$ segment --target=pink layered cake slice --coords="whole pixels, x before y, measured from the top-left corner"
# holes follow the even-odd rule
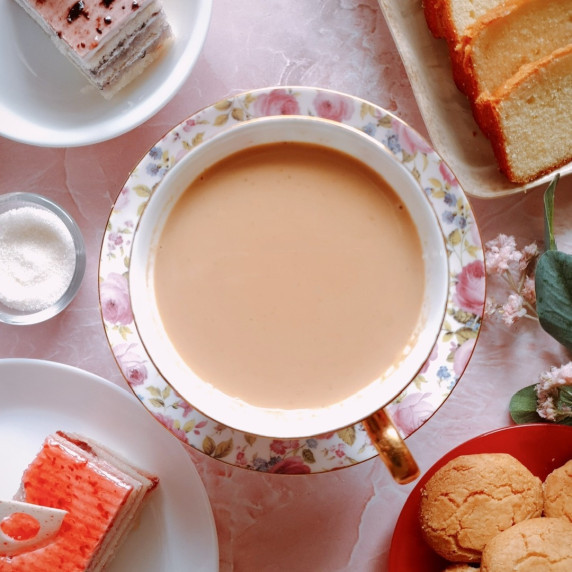
[[[15,0],[41,27],[51,38],[61,52],[68,57],[94,86],[108,99],[130,82],[161,54],[172,38],[172,33],[160,0],[83,0],[75,2],[71,0]]]
[[[91,572],[103,570],[113,557],[134,524],[151,491],[157,487],[159,481],[157,477],[133,465],[101,445],[84,437],[59,431],[46,438],[40,452],[25,471],[16,500],[67,511],[57,536],[46,546],[14,556],[0,556],[0,570],[8,572]]]

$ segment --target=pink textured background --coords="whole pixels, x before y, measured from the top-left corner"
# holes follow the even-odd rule
[[[406,74],[376,0],[240,0],[215,0],[210,32],[200,59],[183,88],[162,111],[134,131],[107,142],[81,148],[63,149],[36,148],[0,138],[0,193],[16,190],[41,192],[64,206],[80,224],[87,246],[87,272],[77,299],[62,315],[46,323],[23,328],[0,325],[0,356],[48,359],[80,367],[127,388],[107,344],[98,308],[97,269],[101,241],[109,212],[129,172],[152,145],[173,126],[197,110],[231,94],[271,85],[305,85],[339,90],[364,98],[389,110],[426,135]],[[191,453],[209,494],[216,521],[220,545],[221,571],[385,571],[393,527],[412,486],[395,485],[380,461],[375,459],[343,471],[300,477],[256,474],[228,466],[197,453]],[[532,321],[522,322],[512,329],[485,320],[473,358],[454,392],[435,416],[407,441],[423,472],[449,449],[480,433],[510,424],[507,407],[513,392],[536,381],[539,372],[569,360],[567,353]],[[521,246],[533,240],[543,241],[542,189],[517,196],[492,200],[471,200],[484,242],[501,232],[514,235]],[[557,196],[557,226],[560,248],[572,250],[572,237],[567,235],[566,220],[570,220],[572,178],[561,180]]]

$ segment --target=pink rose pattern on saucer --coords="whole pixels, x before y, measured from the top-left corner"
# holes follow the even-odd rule
[[[451,171],[423,138],[399,119],[375,105],[348,95],[321,89],[285,87],[248,92],[222,101],[195,114],[174,128],[149,151],[130,176],[111,212],[102,247],[99,272],[99,291],[101,310],[108,341],[123,374],[135,394],[152,415],[185,444],[221,461],[250,470],[288,474],[317,473],[346,467],[375,457],[376,453],[360,423],[330,434],[291,440],[278,440],[246,434],[226,427],[200,413],[178,395],[159,374],[144,349],[133,321],[128,288],[130,251],[137,222],[150,195],[168,170],[192,148],[221,131],[239,122],[266,115],[297,114],[323,117],[349,124],[362,130],[382,143],[403,162],[416,178],[432,203],[442,229],[449,255],[450,283],[447,312],[437,343],[422,370],[406,389],[387,407],[402,435],[406,438],[426,422],[451,393],[470,359],[480,328],[485,297],[484,255],[480,238],[470,206]]]

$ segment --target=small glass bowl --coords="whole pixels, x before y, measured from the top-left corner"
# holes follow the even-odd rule
[[[37,194],[24,192],[13,192],[0,195],[0,214],[22,207],[32,207],[53,213],[64,223],[71,235],[75,249],[75,268],[70,282],[66,290],[56,302],[45,308],[38,310],[25,311],[9,307],[0,301],[0,322],[15,325],[30,325],[45,321],[57,315],[69,305],[79,290],[85,272],[86,258],[84,241],[79,227],[69,214],[57,204],[43,196]]]

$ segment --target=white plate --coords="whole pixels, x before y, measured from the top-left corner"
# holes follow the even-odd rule
[[[110,139],[138,126],[158,111],[175,95],[190,73],[201,51],[209,26],[213,0],[162,0],[176,39],[168,52],[110,100],[106,100],[87,82],[76,68],[60,53],[47,35],[13,0],[0,0],[0,69],[2,73],[2,87],[0,91],[0,135],[22,142],[40,146],[67,147],[89,144]]]
[[[3,460],[0,475],[0,498],[11,498],[18,488],[23,471],[40,449],[45,437],[58,429],[81,433],[97,440],[159,476],[160,484],[143,513],[138,527],[132,531],[110,566],[109,572],[132,570],[147,572],[190,570],[209,572],[218,570],[218,545],[214,520],[207,495],[197,471],[180,443],[149,415],[134,397],[119,387],[85,371],[48,361],[17,359],[0,360],[0,455]]]
[[[427,27],[421,2],[417,0],[378,0],[397,46],[434,148],[446,161],[466,193],[480,198],[493,198],[525,191],[538,186],[548,186],[555,173],[550,174],[524,185],[511,184],[506,177],[500,173],[489,142],[480,131],[473,118],[469,103],[457,88],[452,78],[451,66],[445,41],[434,38]],[[555,171],[563,175],[572,173],[572,162]]]

